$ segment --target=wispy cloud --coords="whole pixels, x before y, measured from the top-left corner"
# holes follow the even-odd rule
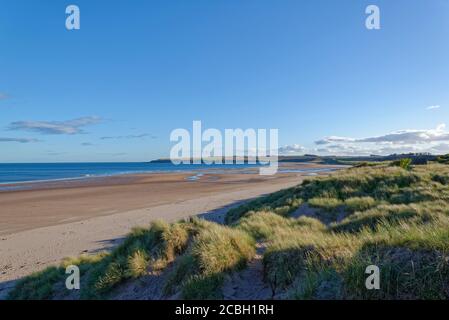
[[[333,143],[345,143],[371,143],[369,142],[386,143],[400,144],[411,143],[420,143],[449,140],[449,132],[445,130],[445,124],[439,124],[436,129],[418,130],[401,130],[389,133],[384,135],[362,138],[357,138],[333,136],[326,137],[314,142],[318,145],[323,145]]]
[[[428,110],[433,110],[441,108],[441,106],[439,105],[431,105],[433,106],[429,106],[425,109]]]
[[[283,146],[278,149],[278,153],[281,155],[290,155],[297,154],[301,153],[305,151],[305,148],[302,146],[298,144],[294,144],[292,145],[287,145]]]
[[[66,134],[71,135],[75,134],[86,133],[82,128],[89,125],[96,124],[102,121],[102,119],[98,117],[92,116],[88,116],[65,121],[22,121],[12,122],[9,126],[9,130],[24,130],[36,132],[43,134]]]
[[[449,131],[446,130],[445,124],[440,124],[434,129],[428,129],[420,130],[412,129],[395,131],[383,135],[361,138],[334,136],[328,136],[316,141],[315,144],[319,146],[315,151],[322,153],[340,155],[357,155],[402,153],[413,152],[427,152],[436,153],[449,152]]]
[[[346,137],[332,136],[328,136],[314,142],[318,145],[323,145],[331,143],[340,142],[354,142],[354,139]]]
[[[116,139],[136,139],[143,138],[151,136],[152,139],[153,138],[157,138],[154,136],[149,135],[151,134],[146,133],[142,133],[144,134],[130,135],[112,136],[106,136],[99,138],[103,140]]]
[[[84,142],[80,144],[83,146],[94,146],[94,144],[89,142]]]
[[[0,137],[0,142],[10,142],[25,143],[29,143],[38,142],[41,141],[37,139],[25,138],[16,138]]]

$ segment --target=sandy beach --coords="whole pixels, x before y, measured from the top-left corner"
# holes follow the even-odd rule
[[[273,176],[261,176],[256,173],[241,172],[237,170],[226,174],[204,172],[198,177],[192,179],[192,173],[168,173],[128,175],[81,181],[36,184],[29,190],[0,192],[0,292],[11,286],[14,280],[50,265],[57,264],[63,257],[102,251],[116,245],[134,226],[145,225],[156,219],[172,221],[197,215],[217,221],[221,220],[228,209],[244,201],[300,183],[302,179],[311,174],[297,172],[279,173]],[[290,167],[295,168],[330,168],[332,167],[309,164],[298,164]]]

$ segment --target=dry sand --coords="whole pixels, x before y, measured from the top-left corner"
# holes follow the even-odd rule
[[[205,173],[199,180],[189,181],[190,173],[173,173],[130,175],[91,180],[41,184],[33,186],[33,190],[0,192],[0,299],[16,279],[60,262],[64,257],[107,250],[118,244],[133,226],[146,225],[157,218],[172,221],[195,215],[220,222],[229,208],[249,199],[298,184],[306,174],[297,172],[283,173],[271,176],[237,172],[227,174]],[[299,165],[303,168],[317,165]]]

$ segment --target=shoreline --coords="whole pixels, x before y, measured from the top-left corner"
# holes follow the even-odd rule
[[[0,182],[0,193],[5,192],[40,189],[48,187],[57,188],[67,187],[70,183],[75,182],[86,185],[93,182],[119,177],[128,177],[163,174],[190,174],[196,176],[208,173],[218,174],[241,173],[257,173],[261,166],[251,166],[240,168],[233,167],[227,168],[224,166],[220,168],[195,168],[187,170],[155,170],[128,172],[122,172],[86,175],[77,177],[71,177],[35,180],[19,181],[12,181]],[[342,169],[343,165],[332,165],[309,163],[306,162],[302,163],[279,163],[278,173],[306,173],[310,171],[323,172],[335,170],[335,166]]]
[[[169,169],[149,169],[133,170],[98,173],[87,173],[76,176],[70,176],[58,178],[47,178],[32,180],[4,181],[0,182],[0,193],[4,188],[13,187],[30,186],[49,183],[63,183],[71,181],[86,181],[94,179],[98,179],[132,175],[161,174],[181,173],[205,172],[211,172],[230,171],[234,170],[241,171],[245,170],[250,171],[257,170],[264,165],[258,164],[242,164],[240,168],[235,164],[221,164],[217,167],[216,165],[208,168],[204,163],[204,167],[190,168],[176,169],[176,167]],[[142,164],[145,162],[131,162],[134,164]],[[21,165],[26,163],[19,163],[16,165]],[[86,164],[88,163],[82,162],[79,164]],[[2,191],[9,191],[8,188]],[[111,162],[111,164],[119,164],[117,163]],[[50,165],[53,163],[43,163]],[[62,164],[60,163],[55,163],[55,165]],[[109,163],[100,163],[104,165]],[[74,163],[66,163],[70,165]],[[1,166],[4,163],[0,163]],[[98,162],[93,164],[99,164]],[[10,190],[16,190],[15,188]]]
[[[18,191],[11,191],[0,193],[0,200],[2,225],[0,229],[0,291],[12,281],[48,266],[58,264],[64,257],[75,256],[85,253],[89,254],[110,249],[118,243],[135,226],[144,226],[157,219],[162,219],[170,222],[194,216],[220,222],[229,208],[257,197],[299,184],[306,177],[308,173],[281,173],[270,177],[235,172],[226,174],[206,173],[196,180],[187,180],[189,173],[174,173],[131,175],[116,177],[81,185],[74,182],[70,186]],[[339,166],[301,165],[302,168],[339,168]]]

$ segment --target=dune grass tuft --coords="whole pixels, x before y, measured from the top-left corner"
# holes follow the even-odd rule
[[[166,292],[173,292],[177,290],[181,290],[183,298],[190,299],[212,299],[221,297],[220,288],[225,273],[243,268],[248,260],[255,254],[254,240],[244,232],[237,229],[219,225],[205,221],[195,220],[194,222],[197,232],[188,251],[178,262],[167,283],[166,288]]]

